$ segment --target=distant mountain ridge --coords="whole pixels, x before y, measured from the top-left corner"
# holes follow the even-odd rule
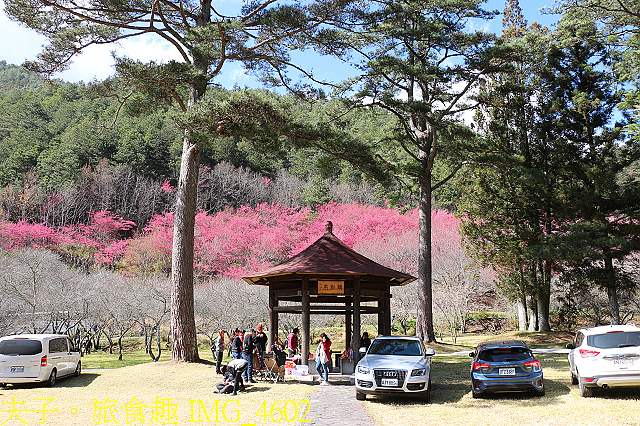
[[[43,78],[37,74],[26,70],[18,65],[9,64],[4,60],[0,60],[0,92],[6,92],[17,89],[18,90],[36,90],[41,88],[46,84]]]

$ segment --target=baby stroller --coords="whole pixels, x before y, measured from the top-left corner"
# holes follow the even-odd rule
[[[271,349],[275,355],[271,358],[265,358],[266,369],[264,371],[264,379],[276,383],[279,381],[283,381],[284,375],[284,368],[286,359],[286,355],[284,351],[280,350],[276,345],[272,345]]]

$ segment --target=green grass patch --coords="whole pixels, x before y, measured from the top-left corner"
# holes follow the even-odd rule
[[[149,354],[145,353],[144,349],[141,345],[129,344],[124,347],[122,360],[117,359],[119,358],[117,347],[113,347],[113,354],[106,350],[102,350],[94,351],[89,354],[85,354],[82,358],[82,364],[84,369],[110,369],[134,366],[153,362]],[[213,358],[209,346],[201,346],[199,349],[199,355],[202,360],[213,362]],[[171,348],[163,348],[161,354],[159,361],[171,361]],[[230,361],[232,357],[227,357],[225,352],[224,363]],[[157,355],[157,350],[154,344],[153,353]]]

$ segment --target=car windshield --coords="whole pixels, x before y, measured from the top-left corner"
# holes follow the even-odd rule
[[[588,345],[597,348],[603,349],[625,347],[640,346],[640,332],[610,332],[603,334],[588,336],[587,341]]]
[[[501,362],[520,361],[533,357],[529,349],[522,347],[507,347],[505,348],[498,348],[486,349],[480,352],[478,359],[489,362]]]
[[[403,339],[376,339],[371,345],[367,354],[386,355],[411,356],[423,356],[423,351],[422,346],[419,341]]]
[[[42,346],[40,340],[18,339],[11,339],[9,340],[4,340],[0,341],[0,354],[5,355],[34,355],[38,354],[42,352]]]

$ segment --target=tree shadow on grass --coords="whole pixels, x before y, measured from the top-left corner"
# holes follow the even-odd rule
[[[101,375],[94,373],[84,373],[79,376],[72,376],[58,379],[53,387],[54,388],[69,388],[86,387],[90,385],[94,380]],[[8,384],[3,387],[5,388],[0,388],[9,391],[13,389],[23,389],[46,388],[48,387],[45,383],[22,383],[18,384]]]
[[[526,400],[528,405],[548,405],[554,403],[559,396],[569,394],[571,389],[564,383],[554,380],[545,379],[544,381],[546,396],[538,396],[532,392],[510,392],[488,393],[482,396],[482,399],[493,400],[508,400],[512,401],[519,400]],[[469,385],[469,392],[471,391],[470,384]]]

